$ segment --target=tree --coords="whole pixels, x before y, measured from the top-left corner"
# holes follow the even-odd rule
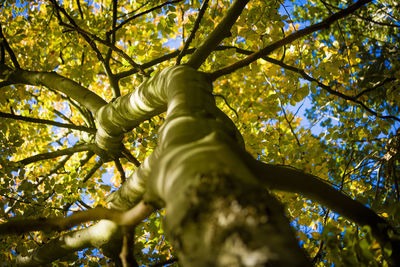
[[[42,265],[52,262],[78,264],[111,264],[129,266],[178,263],[185,266],[257,266],[271,264],[286,266],[328,265],[373,266],[400,265],[400,195],[398,183],[400,151],[399,111],[400,11],[397,1],[311,1],[302,5],[297,1],[146,1],[55,1],[6,1],[1,2],[0,116],[2,225],[1,261],[22,265]],[[307,119],[312,125],[306,125],[300,111],[303,105],[307,107]]]

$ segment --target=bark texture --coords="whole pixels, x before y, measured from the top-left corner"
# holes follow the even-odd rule
[[[158,147],[117,191],[108,198],[111,207],[120,210],[130,209],[142,200],[155,206],[166,208],[165,231],[177,250],[180,262],[185,266],[307,266],[311,264],[298,243],[280,204],[265,188],[304,193],[311,198],[321,202],[359,223],[372,226],[373,231],[384,246],[389,240],[385,222],[370,210],[311,176],[289,168],[264,164],[255,160],[245,151],[242,137],[230,119],[216,107],[211,84],[206,75],[188,66],[183,65],[167,68],[147,80],[133,93],[120,97],[115,101],[97,109],[98,130],[95,141],[100,148],[111,152],[119,150],[123,134],[154,115],[167,111],[167,117],[158,134]],[[65,254],[88,246],[101,247],[118,257],[121,239],[120,229],[111,223],[111,227],[100,227],[110,222],[102,221],[90,228],[61,237],[44,246],[28,257],[21,257],[19,262],[27,264],[48,262]],[[52,255],[43,252],[47,249],[53,251]],[[357,212],[351,213],[354,208]]]
[[[272,263],[284,266],[303,266],[308,264],[307,258],[299,247],[281,207],[279,203],[263,189],[259,187],[258,182],[236,152],[242,151],[242,141],[231,121],[223,116],[216,106],[212,94],[212,87],[205,75],[187,66],[167,68],[148,81],[147,89],[158,90],[157,95],[160,100],[164,97],[168,107],[166,120],[159,132],[159,145],[154,153],[139,171],[146,174],[146,188],[144,196],[145,200],[157,206],[166,206],[166,232],[179,252],[179,258],[184,266],[260,266]],[[129,197],[128,189],[126,194],[121,194],[112,201],[115,202],[121,197]],[[157,101],[160,107],[166,105]]]

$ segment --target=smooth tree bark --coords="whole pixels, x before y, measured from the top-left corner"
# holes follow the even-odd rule
[[[216,107],[212,93],[212,86],[205,75],[189,67],[181,66],[167,68],[143,84],[131,97],[130,106],[134,111],[140,106],[151,114],[160,107],[168,104],[167,117],[159,133],[159,145],[147,162],[148,173],[145,178],[147,182],[144,199],[155,207],[166,207],[165,229],[167,234],[179,250],[178,256],[183,265],[200,266],[221,265],[219,266],[262,265],[272,262],[278,262],[283,265],[300,266],[307,265],[307,259],[294,238],[292,231],[280,205],[270,194],[260,187],[257,180],[242,161],[237,151],[244,151],[237,131],[230,120]],[[103,121],[109,140],[113,138],[112,130],[122,121]],[[108,106],[103,109],[117,110],[110,107],[121,103],[115,102]],[[151,98],[145,99],[144,90]],[[130,197],[132,193],[119,195]],[[106,118],[115,118],[115,116],[106,116]]]
[[[203,73],[197,70],[212,51],[216,50],[221,41],[229,35],[230,29],[248,2],[238,0],[233,3],[226,16],[204,42],[194,51],[183,51],[194,54],[185,65],[168,67],[147,78],[134,92],[117,98],[109,104],[100,97],[77,83],[54,72],[35,72],[21,69],[15,58],[14,70],[4,64],[0,64],[0,75],[4,85],[15,84],[41,85],[62,92],[92,112],[97,122],[95,145],[80,146],[79,151],[92,150],[99,154],[107,153],[115,157],[123,150],[122,142],[124,134],[154,116],[166,111],[166,119],[158,133],[158,146],[154,151],[120,187],[108,197],[109,207],[115,210],[113,214],[130,214],[132,220],[124,221],[118,216],[93,216],[93,220],[105,218],[89,228],[68,233],[43,245],[28,255],[17,256],[17,264],[26,266],[46,264],[77,250],[89,247],[101,248],[120,265],[124,262],[119,260],[123,238],[123,227],[137,222],[138,218],[144,219],[152,209],[148,206],[166,209],[165,232],[177,251],[180,263],[184,266],[308,266],[312,263],[299,246],[281,204],[269,191],[274,189],[298,193],[317,201],[360,225],[368,225],[383,247],[391,246],[393,264],[400,264],[400,251],[398,242],[391,240],[392,227],[371,210],[341,193],[315,177],[288,167],[267,164],[257,161],[246,152],[242,137],[232,121],[217,107],[213,95],[212,81],[269,54],[274,50],[312,32],[325,28],[359,8],[370,0],[361,0],[318,24],[297,32],[252,54],[237,63],[210,74]],[[71,154],[71,148],[28,158],[20,163],[27,164],[39,160]],[[145,69],[143,64],[129,71],[111,76],[118,79]],[[165,58],[179,56],[178,52]],[[95,37],[85,32],[87,38],[91,37]],[[70,28],[80,31],[76,26]],[[58,7],[59,12],[66,11]],[[109,43],[110,48],[116,47]]]
[[[118,190],[109,196],[110,207],[121,211],[130,209],[142,200],[157,208],[166,207],[165,232],[177,249],[180,262],[188,266],[256,266],[270,264],[286,266],[306,266],[311,264],[295,239],[280,203],[268,192],[267,188],[300,193],[323,204],[362,225],[369,225],[377,238],[383,246],[390,244],[395,252],[398,248],[396,243],[391,242],[388,234],[391,229],[387,223],[368,208],[346,196],[313,176],[288,167],[265,164],[254,159],[244,150],[243,141],[232,121],[216,107],[212,93],[212,86],[205,74],[185,65],[165,69],[143,83],[136,91],[100,108],[97,116],[101,124],[99,133],[96,137],[97,144],[105,150],[114,150],[122,134],[150,117],[167,109],[167,118],[159,132],[159,146]],[[104,248],[105,254],[118,260],[122,239],[121,230],[117,223],[104,220],[87,229],[68,234],[43,246],[29,256],[18,257],[18,263],[22,265],[43,264],[54,260],[67,253],[87,247]],[[99,226],[102,230],[101,238],[97,236]]]

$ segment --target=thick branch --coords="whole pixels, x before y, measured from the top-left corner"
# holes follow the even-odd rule
[[[249,0],[235,0],[232,5],[228,10],[226,15],[224,16],[222,20],[217,26],[200,45],[193,54],[186,64],[196,69],[199,68],[209,55],[209,54],[213,52],[223,39],[231,35],[230,30],[233,25],[242,12],[246,5]]]
[[[176,65],[179,65],[181,61],[181,60],[189,46],[195,35],[195,34],[199,27],[201,20],[203,17],[208,6],[208,0],[203,1],[203,2],[197,17],[194,23],[194,25],[189,37],[188,38],[185,43],[183,48],[179,54],[176,60]]]
[[[120,164],[120,160],[118,158],[114,160],[115,165],[117,169],[120,174],[121,179],[121,183],[124,183],[126,181],[126,177],[125,172],[121,163]]]
[[[70,232],[55,239],[54,239],[38,248],[33,252],[26,256],[19,255],[16,260],[17,266],[42,266],[47,263],[54,261],[71,253],[85,248],[92,247],[100,248],[106,245],[114,238],[119,235],[119,227],[114,222],[103,220],[90,227],[81,230]]]
[[[94,146],[93,144],[80,144],[82,145],[77,145],[73,147],[65,149],[57,150],[53,152],[44,153],[35,155],[24,159],[17,162],[23,165],[26,165],[35,162],[48,159],[56,158],[64,155],[68,155],[73,154],[77,152],[92,150]]]
[[[135,228],[133,227],[129,227],[129,226],[123,228],[123,240],[121,252],[119,255],[121,260],[122,264],[123,267],[137,267],[139,266],[134,257],[134,238]]]
[[[96,136],[96,144],[103,149],[113,153],[118,152],[122,149],[121,144],[123,137],[123,133],[129,131],[144,121],[166,110],[167,104],[167,99],[163,86],[169,82],[158,72],[154,76],[144,82],[133,92],[118,98],[113,102],[106,105],[98,111],[97,116],[99,124],[98,130]]]
[[[88,128],[88,127],[71,124],[66,124],[54,121],[43,119],[33,118],[7,113],[0,112],[0,117],[13,119],[16,120],[20,120],[34,123],[51,125],[63,128],[65,128],[83,131],[90,133],[95,133],[97,129],[92,128]]]
[[[179,55],[181,50],[175,50],[175,51],[152,60],[141,65],[143,67],[142,68],[146,69],[163,62],[171,59]],[[136,69],[130,69],[132,70],[125,71],[115,74],[116,78],[121,79],[128,76],[132,75],[138,72]],[[219,46],[214,50],[224,50],[232,48],[236,48],[235,47],[229,46]],[[192,54],[196,49],[195,48],[191,48],[184,51],[183,56],[188,54]]]
[[[136,206],[129,210],[124,212],[100,207],[84,211],[76,212],[67,217],[63,217],[47,219],[43,218],[33,219],[18,219],[9,221],[0,225],[0,235],[19,234],[32,231],[43,230],[50,231],[48,230],[60,231],[65,230],[77,225],[90,221],[102,220],[103,219],[110,220],[121,226],[134,226],[140,223],[144,219],[148,217],[154,210],[152,206],[141,201]]]
[[[392,229],[390,225],[383,219],[370,209],[358,202],[345,195],[311,174],[307,174],[293,168],[285,166],[267,164],[254,160],[250,163],[252,171],[256,177],[270,189],[280,190],[302,194],[306,197],[312,199],[347,218],[352,221],[360,225],[367,225],[371,227],[372,232],[384,248],[389,242],[392,246],[394,258],[398,257],[400,248],[398,242],[390,239],[389,234]],[[392,259],[396,262],[400,259]]]
[[[253,62],[269,54],[275,50],[296,40],[307,35],[320,30],[329,28],[331,24],[335,23],[336,21],[345,17],[354,12],[366,4],[373,0],[360,0],[346,8],[330,16],[326,19],[321,22],[307,27],[301,30],[295,32],[280,40],[273,43],[243,59],[231,65],[216,71],[210,74],[210,79],[215,80],[219,77],[233,72],[243,67],[247,66]]]
[[[13,71],[7,67],[7,69],[3,67],[0,71],[0,79],[5,79],[12,84],[21,84],[37,86],[44,86],[53,90],[61,92],[72,98],[95,114],[100,107],[107,103],[99,96],[93,92],[82,86],[72,80],[67,78],[60,75],[55,72],[47,72],[29,71],[20,69]]]

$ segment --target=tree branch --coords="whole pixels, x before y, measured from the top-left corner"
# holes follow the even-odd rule
[[[119,255],[121,260],[122,264],[123,267],[137,267],[139,266],[134,257],[134,237],[135,229],[134,227],[126,226],[128,227],[123,227],[123,242],[121,251]]]
[[[178,258],[174,257],[171,258],[162,262],[156,263],[152,265],[149,266],[151,267],[162,267],[168,264],[171,264],[178,261]]]
[[[210,74],[210,79],[215,80],[219,77],[233,72],[243,67],[247,66],[253,62],[269,54],[275,50],[298,39],[316,31],[329,28],[331,24],[332,24],[338,20],[343,18],[350,14],[351,14],[366,4],[373,0],[359,0],[345,9],[342,10],[330,16],[321,22],[307,27],[301,30],[295,32],[275,42],[252,54],[244,59],[237,62],[231,65],[216,71]]]
[[[76,212],[67,217],[62,217],[47,219],[43,218],[33,219],[14,219],[0,225],[0,235],[20,234],[32,231],[44,230],[47,231],[51,230],[56,231],[61,231],[86,222],[100,220],[104,219],[112,221],[121,226],[134,226],[140,223],[144,219],[148,217],[154,210],[152,206],[142,201],[128,211],[122,212],[116,210],[99,207],[83,211]]]
[[[73,154],[77,152],[92,150],[94,145],[92,144],[80,144],[82,145],[77,145],[73,147],[65,149],[57,150],[56,151],[39,154],[26,158],[17,162],[23,165],[25,165],[39,161],[49,159],[60,157],[60,156]]]
[[[91,168],[82,181],[82,183],[84,183],[88,181],[94,174],[103,164],[104,163],[103,160],[100,159],[99,161],[95,163],[95,165]]]
[[[179,55],[180,51],[181,50],[177,50],[175,51],[160,57],[152,60],[148,62],[141,65],[142,68],[146,69],[163,62],[173,58]],[[132,75],[138,72],[139,71],[135,68],[132,69],[127,71],[124,71],[116,74],[115,75],[117,79],[121,79],[128,76]],[[191,53],[193,53],[195,49],[188,49],[185,53],[185,55]]]
[[[0,117],[30,122],[34,123],[52,125],[58,127],[71,129],[75,130],[84,131],[90,133],[96,133],[96,129],[92,128],[88,128],[88,127],[71,124],[66,124],[54,121],[43,119],[26,117],[24,116],[7,113],[0,112]]]
[[[305,79],[311,82],[317,83],[319,87],[330,93],[339,97],[347,100],[359,105],[369,113],[373,115],[382,119],[392,119],[400,122],[400,119],[394,116],[390,115],[382,115],[376,112],[364,104],[364,103],[357,99],[366,93],[376,89],[386,83],[397,79],[393,78],[387,78],[375,86],[364,90],[355,96],[350,96],[346,95],[334,90],[329,86],[324,84],[318,80],[309,75],[303,70],[293,66],[285,64],[281,61],[265,56],[260,57],[268,62],[273,64],[278,65],[283,68],[297,73],[301,75]],[[254,53],[251,51],[242,49],[237,47],[231,46],[221,46],[219,47],[221,50],[230,48],[234,49],[239,53],[248,55]]]
[[[21,84],[37,86],[44,86],[48,88],[65,94],[75,100],[95,114],[99,108],[108,103],[95,93],[80,85],[74,81],[60,75],[55,72],[46,72],[30,71],[19,69],[14,71],[6,66],[1,66],[0,73],[0,79],[3,79],[11,84]]]
[[[97,41],[106,46],[110,48],[118,54],[123,58],[130,64],[137,69],[140,74],[147,77],[149,76],[138,63],[137,63],[127,54],[124,51],[117,47],[108,40],[104,40],[93,34],[80,28],[75,22],[68,14],[65,9],[59,6],[55,0],[51,0],[56,9],[61,11],[67,18],[71,24],[64,23],[58,14],[58,19],[61,25],[66,27],[77,32],[82,35],[82,36],[90,45],[96,53],[99,60],[103,63],[105,62],[102,55],[95,45],[94,41]]]
[[[385,78],[385,79],[379,82],[372,87],[370,88],[368,88],[362,91],[355,96],[353,97],[357,99],[358,98],[365,94],[375,90],[382,86],[386,83],[389,82],[394,81],[397,79],[395,78]]]
[[[146,69],[163,62],[171,59],[179,55],[180,54],[180,50],[175,50],[175,51],[152,60],[141,65],[143,67],[142,68]],[[132,70],[125,71],[115,74],[115,76],[119,79],[132,75],[138,72],[136,69],[130,69]],[[224,50],[233,48],[237,47],[229,46],[219,46],[214,50]],[[183,54],[183,56],[188,54],[192,54],[196,49],[195,48],[191,48],[186,50]]]
[[[200,45],[195,51],[187,63],[190,66],[196,69],[198,69],[206,59],[215,49],[223,39],[230,36],[230,30],[233,25],[242,12],[246,5],[249,0],[235,0],[232,5],[228,10],[226,14],[221,21],[217,26]]]
[[[96,45],[90,37],[82,31],[79,31],[80,28],[72,17],[68,14],[64,8],[59,5],[58,5],[57,1],[53,0],[50,0],[53,4],[56,10],[56,16],[59,22],[59,25],[62,26],[72,29],[76,30],[78,33],[82,35],[82,36],[96,54],[97,57],[99,61],[103,63],[105,62],[101,52],[99,50]],[[64,23],[61,17],[60,12],[68,19],[71,24],[71,25]]]
[[[280,106],[282,111],[284,115],[284,117],[286,121],[287,122],[291,132],[293,136],[294,136],[298,146],[301,147],[301,144],[297,135],[294,131],[294,130],[291,124],[291,120],[290,122],[287,116],[287,114],[284,108],[281,103],[281,101],[279,101]]]
[[[18,255],[16,259],[16,266],[42,266],[58,259],[75,251],[90,247],[94,247],[99,248],[107,245],[107,243],[120,236],[119,227],[113,222],[105,220],[102,220],[94,225],[84,229],[67,233],[42,245],[26,256]]]
[[[208,0],[203,1],[203,2],[197,17],[194,23],[193,29],[192,30],[188,38],[185,43],[183,48],[180,52],[176,60],[176,65],[179,65],[181,61],[181,60],[189,46],[195,35],[195,34],[199,27],[201,20],[203,17],[208,6],[208,4],[209,0]]]
[[[69,122],[69,124],[73,124],[73,123],[70,118],[69,118],[61,112],[54,108],[51,111],[56,114],[56,115],[64,120]]]
[[[14,66],[16,69],[20,69],[20,66],[16,57],[12,49],[8,43],[2,31],[2,26],[0,22],[0,42],[6,50],[8,53]]]
[[[66,155],[50,169],[49,173],[39,178],[41,179],[35,184],[35,188],[36,188],[44,182],[44,180],[51,176],[52,174],[56,173],[59,169],[63,168],[68,160],[69,160],[72,155],[73,154],[68,154],[70,155]]]
[[[125,172],[122,165],[121,164],[118,158],[114,160],[115,165],[117,169],[120,174],[121,179],[121,183],[124,183],[126,181],[126,177]]]
[[[358,15],[359,14],[351,14],[354,16],[359,18],[359,19],[367,21],[378,25],[391,27],[400,28],[400,25],[393,24],[391,23],[387,23],[383,22],[375,21],[372,19]],[[342,10],[342,8],[335,6],[322,0],[319,1],[324,4],[326,6],[328,6],[337,10]]]
[[[110,67],[110,61],[112,54],[112,49],[110,48],[109,47],[104,61],[103,64],[105,71],[108,77],[113,94],[113,98],[117,98],[117,97],[121,96],[120,89],[118,81],[112,71]],[[112,30],[116,27],[118,11],[118,2],[117,0],[113,0],[112,3]],[[106,34],[106,40],[112,44],[113,45],[115,45],[116,39],[115,32],[110,35],[112,36]]]
[[[5,50],[4,46],[2,42],[0,42],[0,64],[3,65],[5,64]],[[1,28],[1,24],[0,26]]]
[[[91,112],[69,97],[68,96],[66,97],[62,96],[63,98],[67,98],[66,99],[70,105],[76,109],[81,116],[84,121],[88,127],[95,128],[96,128],[96,126],[94,122],[94,119]],[[73,110],[72,108],[71,110]]]
[[[288,65],[282,62],[272,58],[268,57],[261,57],[265,60],[269,62],[280,66],[285,69],[295,72],[299,74],[305,79],[311,82],[316,82],[318,85],[320,87],[329,93],[330,93],[339,97],[347,100],[359,105],[369,113],[373,115],[382,119],[390,119],[398,121],[400,121],[400,118],[390,115],[382,115],[376,112],[364,104],[364,103],[356,99],[359,97],[367,91],[370,91],[374,89],[366,89],[356,96],[349,96],[336,91],[329,86],[324,84],[306,73],[303,70],[293,66]]]
[[[145,11],[131,17],[123,21],[117,26],[106,33],[108,35],[110,35],[114,33],[128,23],[133,20],[139,17],[151,12],[169,4],[172,4],[177,3],[183,1],[181,0],[175,0],[173,1],[168,1],[164,3],[149,9]]]
[[[77,5],[78,9],[79,12],[82,20],[84,19],[84,17],[80,2],[80,0],[76,0]]]
[[[141,164],[130,152],[126,147],[123,147],[122,151],[122,155],[130,162],[132,163],[137,167],[139,167]]]
[[[29,201],[22,199],[20,199],[13,197],[0,193],[0,197],[1,196],[10,200],[13,201],[26,204],[40,207],[44,207],[49,209],[60,210],[62,211],[63,209],[58,207],[48,206],[47,206],[43,204],[39,204],[33,201]],[[10,212],[10,210],[7,210],[7,212]]]
[[[384,248],[389,242],[392,246],[392,250],[393,261],[400,263],[400,242],[390,238],[391,233],[395,231],[384,219],[378,216],[375,212],[358,202],[340,192],[313,175],[304,173],[296,169],[287,166],[266,164],[253,159],[250,163],[251,170],[260,182],[264,183],[268,188],[278,190],[303,194],[304,196],[316,201],[356,223],[360,225],[367,225],[371,227],[371,231]]]

